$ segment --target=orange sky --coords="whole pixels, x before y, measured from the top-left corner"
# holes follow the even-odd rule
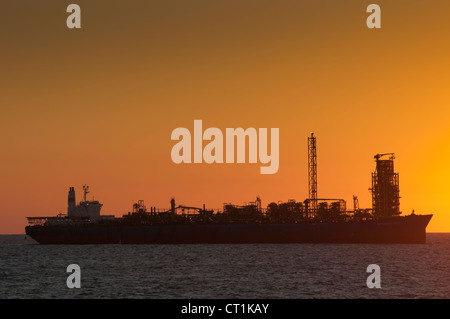
[[[69,30],[65,23],[67,2],[23,0],[2,4],[0,36],[1,42],[0,147],[0,234],[24,233],[27,216],[52,216],[67,210],[67,188],[74,186],[80,201],[83,183],[90,185],[93,196],[104,204],[102,213],[120,215],[130,210],[133,202],[143,198],[148,206],[168,207],[172,196],[181,204],[220,208],[224,202],[242,203],[254,200],[258,194],[265,205],[272,201],[295,199],[300,201],[307,197],[307,137],[310,131],[316,132],[318,149],[318,197],[344,198],[351,209],[353,194],[358,195],[361,207],[371,207],[369,190],[375,153],[396,152],[396,168],[400,175],[401,209],[404,213],[431,213],[435,215],[427,229],[431,232],[450,232],[449,160],[450,152],[449,104],[450,44],[448,39],[450,1],[361,1],[238,0],[136,1],[75,1],[82,8],[82,30]],[[276,175],[259,175],[260,164],[203,164],[175,165],[170,158],[172,130],[178,127],[193,129],[193,119],[202,119],[204,128],[280,127],[280,168]],[[382,8],[382,29],[371,30],[366,27],[366,6],[374,2]]]

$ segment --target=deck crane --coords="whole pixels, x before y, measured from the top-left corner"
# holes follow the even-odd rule
[[[395,159],[394,153],[385,153],[381,154],[377,154],[373,157],[377,160],[380,159],[382,156],[391,155],[391,159]]]

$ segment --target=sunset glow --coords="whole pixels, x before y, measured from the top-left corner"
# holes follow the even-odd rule
[[[240,204],[261,196],[263,207],[271,202],[307,199],[307,136],[313,131],[317,137],[318,173],[318,196],[346,199],[348,208],[352,208],[352,196],[357,194],[361,208],[371,208],[371,172],[375,170],[374,154],[390,152],[396,153],[395,171],[400,173],[400,208],[403,213],[434,214],[427,232],[450,232],[450,82],[449,1],[377,1],[383,9],[382,29],[370,30],[365,25],[367,2],[356,1],[221,1],[133,1],[129,2],[77,1],[83,8],[83,29],[69,31],[65,25],[65,5],[46,0],[4,4],[2,11],[2,56],[0,138],[2,153],[0,160],[0,234],[23,234],[27,216],[53,216],[67,210],[67,191],[75,186],[77,201],[82,200],[82,185],[88,184],[95,199],[103,203],[102,213],[120,216],[131,210],[133,202],[144,200],[150,206],[169,208],[171,196],[182,204],[221,209],[224,202]],[[279,168],[276,174],[260,174],[261,164],[175,164],[171,159],[171,133],[177,126],[194,130],[194,120],[202,120],[204,128],[279,128]]]

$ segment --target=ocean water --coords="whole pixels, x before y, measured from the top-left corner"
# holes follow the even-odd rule
[[[289,299],[310,298],[450,298],[450,233],[433,233],[427,235],[427,245],[307,244],[195,245],[39,245],[24,235],[0,235],[0,298],[184,298],[285,298]],[[70,274],[66,272],[68,264],[79,264],[81,271],[81,289],[67,289],[66,280]],[[367,268],[371,264],[380,265],[381,288],[368,289],[366,282],[369,275]]]

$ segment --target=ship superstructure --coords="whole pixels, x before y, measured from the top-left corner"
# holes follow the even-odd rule
[[[93,221],[100,219],[100,211],[103,205],[97,201],[93,200],[91,201],[87,200],[87,195],[89,192],[89,186],[85,185],[83,186],[84,196],[84,200],[79,203],[80,204],[76,206],[75,193],[74,187],[70,187],[68,197],[68,203],[67,216],[74,219],[79,218],[88,218]]]
[[[75,188],[69,186],[67,214],[60,213],[55,217],[27,217],[30,225],[52,225],[75,224],[85,223],[87,222],[94,223],[103,220],[111,220],[116,217],[113,215],[101,215],[100,212],[103,204],[96,200],[88,200],[87,195],[89,192],[89,186],[85,185],[84,184],[83,189],[84,194],[82,202],[81,200],[77,206],[76,201]]]

